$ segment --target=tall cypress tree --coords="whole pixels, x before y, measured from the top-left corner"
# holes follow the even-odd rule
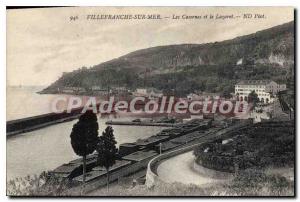
[[[102,136],[100,136],[98,144],[96,148],[98,155],[97,161],[98,165],[105,168],[107,172],[107,192],[109,188],[109,168],[113,166],[115,163],[115,162],[117,155],[118,150],[116,146],[117,143],[114,136],[113,129],[111,126],[108,126],[102,134]]]
[[[99,128],[96,114],[92,111],[88,111],[81,115],[78,122],[73,126],[72,131],[70,136],[71,140],[71,144],[73,149],[76,154],[83,157],[83,185],[85,184],[86,172],[86,156],[94,152],[95,151],[98,140],[98,130]]]

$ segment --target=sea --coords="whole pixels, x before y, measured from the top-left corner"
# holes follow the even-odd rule
[[[50,171],[63,164],[80,157],[73,152],[70,141],[70,134],[73,126],[78,120],[74,120],[72,121],[66,122],[50,126],[33,131],[24,133],[7,139],[6,150],[6,164],[7,180],[11,180],[16,178],[37,175],[44,171]],[[17,87],[7,87],[7,120],[12,120],[39,115],[51,112],[50,109],[50,103],[57,95],[43,94],[36,93],[43,89],[43,87],[30,86],[22,87]],[[131,142],[154,135],[163,129],[163,127],[123,126],[113,126],[115,137],[118,145],[127,142]],[[99,134],[108,126],[104,123],[109,120],[132,120],[133,117],[127,117],[115,115],[102,117],[98,114]]]

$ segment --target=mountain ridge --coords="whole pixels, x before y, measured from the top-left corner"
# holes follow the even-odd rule
[[[186,76],[196,77],[192,74],[186,74],[186,72],[201,70],[205,74],[209,73],[210,78],[218,79],[225,74],[225,79],[235,81],[243,78],[243,76],[233,75],[237,78],[226,75],[224,71],[235,72],[243,74],[256,71],[257,66],[272,74],[270,67],[290,77],[290,69],[294,67],[294,20],[287,23],[256,32],[252,34],[246,35],[223,41],[200,44],[177,44],[162,46],[151,47],[134,51],[114,59],[101,63],[90,68],[83,68],[65,74],[47,88],[43,90],[44,93],[55,92],[56,88],[61,87],[74,86],[88,88],[95,85],[103,87],[112,86],[124,86],[130,88],[134,88],[142,86],[148,86],[155,87],[159,89],[171,88],[179,81],[172,81],[171,77],[175,74],[182,74],[183,71]],[[207,85],[207,81],[197,74],[197,78],[189,79],[200,88],[203,82]],[[271,79],[279,81],[287,78],[280,79],[279,75],[272,75]],[[168,84],[167,86],[160,83],[160,79],[168,79]],[[222,91],[222,89],[209,88],[205,87],[203,90]],[[233,82],[227,81],[225,83],[232,85]],[[287,72],[281,72],[283,68]],[[199,78],[201,82],[196,81]],[[129,81],[133,79],[137,81]]]

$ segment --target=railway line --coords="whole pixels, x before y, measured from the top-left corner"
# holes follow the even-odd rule
[[[226,129],[217,121],[213,121],[210,119],[194,119],[184,124],[181,124],[172,128],[165,129],[154,135],[148,138],[139,140],[132,143],[125,143],[120,145],[119,156],[115,165],[110,168],[110,172],[109,183],[118,183],[130,178],[134,181],[142,183],[146,182],[147,169],[151,160],[164,154],[201,143],[217,137],[234,129],[239,128],[252,123],[252,120],[240,120],[236,122],[231,122]],[[66,192],[73,195],[82,192],[82,184],[83,180],[82,171],[82,159],[78,159],[61,166],[51,172],[51,175],[70,182],[70,187]],[[85,193],[93,191],[106,185],[106,171],[97,165],[97,154],[89,155],[87,166],[87,172],[85,188]]]
[[[190,146],[213,137],[218,134],[222,134],[221,131],[226,132],[228,128],[217,127],[212,124],[212,120],[206,120],[194,119],[184,124],[163,130],[157,134],[145,139],[139,140],[135,142],[121,144],[119,150],[119,157],[116,164],[110,168],[110,183],[117,181],[122,181],[122,179],[139,173],[137,181],[145,181],[146,170],[150,160],[164,153],[176,150],[185,147]],[[52,171],[50,175],[63,179],[68,180],[72,185],[69,190],[70,192],[75,193],[81,189],[82,179],[82,159],[77,159],[77,160],[70,162],[59,167]],[[104,168],[97,166],[97,155],[93,154],[88,157],[86,183],[85,188],[87,192],[94,190],[102,186],[106,185],[106,172]],[[232,125],[236,127],[236,123]]]
[[[188,162],[188,159],[191,159],[191,151],[195,148],[204,144],[214,139],[216,141],[233,137],[234,136],[239,135],[242,131],[250,129],[262,129],[267,132],[271,132],[274,130],[281,130],[285,128],[293,127],[293,122],[289,121],[282,122],[274,121],[260,123],[252,124],[246,124],[238,126],[226,128],[225,130],[221,130],[208,136],[204,136],[197,141],[199,142],[192,145],[186,145],[158,156],[151,160],[148,165],[147,175],[147,179],[146,183],[148,187],[155,186],[155,181],[164,180],[162,181],[171,182],[180,181],[181,183],[185,183],[189,184],[194,175],[194,180],[198,179],[200,180],[194,183],[199,184],[203,184],[202,180],[212,181],[204,177],[196,177],[195,173],[191,171],[189,166],[185,165],[179,165],[176,160],[180,159],[183,161],[180,163]],[[188,175],[186,179],[180,179],[176,177],[181,175],[180,174],[173,176],[177,171],[183,172],[187,172],[187,176]],[[163,170],[167,168],[170,169],[170,173]],[[177,167],[185,168],[183,170],[177,169]],[[210,171],[218,172],[219,171],[207,169]],[[205,167],[202,169],[206,169]]]

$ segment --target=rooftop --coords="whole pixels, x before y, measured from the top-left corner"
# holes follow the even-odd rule
[[[273,81],[270,80],[243,80],[239,82],[238,81],[237,85],[266,85],[270,83],[271,82]]]
[[[132,163],[131,162],[126,160],[116,160],[114,165],[108,169],[110,170],[108,171],[112,171],[128,165]],[[106,168],[98,166],[95,167],[91,170],[96,171],[106,171]]]
[[[97,171],[92,170],[92,171],[86,173],[86,182],[88,182],[102,176],[106,174],[106,171],[101,171],[97,170]],[[79,175],[81,176],[76,177],[73,179],[74,181],[83,182],[83,175]]]
[[[157,155],[157,152],[156,152],[152,150],[148,151],[139,151],[128,155],[123,157],[123,159],[131,161],[141,161],[145,159],[153,157]]]
[[[151,136],[145,139],[140,139],[136,141],[136,145],[141,146],[145,146],[151,144],[152,144],[163,141],[169,138],[165,136],[158,136],[154,135],[156,136]]]
[[[134,143],[123,143],[118,146],[122,147],[136,147],[138,146]]]

